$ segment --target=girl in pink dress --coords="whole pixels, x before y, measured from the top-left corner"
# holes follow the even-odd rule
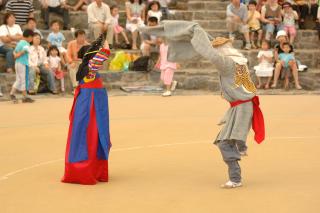
[[[156,67],[157,68],[161,70],[161,80],[165,86],[166,87],[166,91],[162,94],[163,97],[167,97],[172,95],[172,92],[176,89],[177,83],[177,81],[173,81],[173,78],[175,70],[180,68],[180,65],[176,63],[168,61],[167,59],[168,53],[168,45],[164,40],[160,39],[158,40],[161,42],[160,47],[160,54]]]
[[[119,8],[117,6],[113,6],[109,9],[111,10],[112,19],[113,29],[114,27],[115,41],[116,43],[119,47],[119,34],[121,34],[125,40],[126,44],[126,48],[130,49],[131,47],[130,43],[126,34],[123,28],[119,24]]]

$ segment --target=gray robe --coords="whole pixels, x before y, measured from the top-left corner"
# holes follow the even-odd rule
[[[156,36],[165,37],[169,45],[168,58],[169,61],[180,62],[180,61],[193,60],[198,57],[203,57],[211,61],[216,67],[219,72],[221,91],[223,96],[229,103],[238,100],[247,100],[252,99],[255,95],[254,93],[246,91],[242,86],[236,87],[234,79],[236,63],[229,57],[221,55],[216,49],[211,46],[210,37],[196,22],[182,21],[163,21],[159,26],[153,27],[148,27],[140,28],[141,32]],[[252,102],[248,102],[229,109],[222,120],[219,124],[224,126],[216,138],[216,142],[223,140],[229,140],[233,139],[237,140],[246,141],[248,133],[251,127],[253,110]]]

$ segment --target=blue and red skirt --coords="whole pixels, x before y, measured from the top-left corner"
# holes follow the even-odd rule
[[[92,82],[88,83],[80,83],[75,93],[74,101],[70,115],[70,122],[65,159],[65,172],[61,182],[70,183],[75,183],[88,185],[92,185],[98,182],[108,182],[108,163],[109,151],[111,147],[109,128],[109,121],[108,98],[107,93],[99,77]]]

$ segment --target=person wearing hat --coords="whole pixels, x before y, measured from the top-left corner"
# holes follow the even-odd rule
[[[299,19],[297,12],[292,9],[292,5],[288,2],[286,2],[282,5],[283,9],[282,13],[283,21],[283,28],[290,37],[290,44],[293,44],[294,40],[296,36],[296,32],[295,21]]]
[[[65,171],[61,182],[70,183],[75,183],[87,185],[92,185],[98,182],[108,182],[108,163],[109,151],[111,147],[109,127],[108,97],[100,76],[98,70],[102,69],[104,60],[107,60],[110,54],[110,49],[104,34],[101,34],[100,37],[89,46],[84,46],[78,53],[84,53],[83,49],[86,48],[85,54],[78,57],[82,59],[76,77],[79,84],[75,91],[73,104],[69,118],[70,122],[65,159]]]
[[[232,39],[220,37],[213,39],[200,27],[198,23],[186,21],[163,21],[159,26],[153,27],[146,27],[139,29],[144,33],[151,35],[165,37],[169,46],[168,61],[180,61],[195,60],[200,57],[204,57],[216,66],[218,73],[218,78],[220,82],[221,92],[222,97],[230,104],[230,107],[220,123],[223,127],[214,142],[220,149],[224,162],[228,165],[229,179],[226,183],[221,186],[224,188],[234,188],[242,186],[241,169],[238,162],[241,160],[241,155],[246,155],[247,148],[246,144],[247,136],[251,126],[255,133],[255,139],[257,143],[261,143],[265,137],[263,116],[259,106],[259,99],[256,95],[256,88],[251,79],[247,65],[248,61],[247,58],[232,46]]]
[[[277,83],[284,65],[278,60],[279,56],[279,54],[284,53],[283,45],[288,42],[288,38],[287,34],[284,30],[280,30],[277,34],[276,39],[278,42],[275,47],[275,54],[274,52],[276,62],[274,74],[274,80],[272,86],[271,84],[271,88],[275,88],[277,87]],[[296,61],[290,61],[288,65],[292,73],[293,79],[294,77],[295,87],[296,89],[301,90],[302,88],[299,82],[298,69]],[[294,46],[290,45],[290,49],[289,53],[293,53],[294,51],[293,47]]]

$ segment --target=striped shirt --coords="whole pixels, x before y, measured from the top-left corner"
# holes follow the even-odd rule
[[[22,25],[26,24],[28,18],[30,13],[34,11],[33,3],[29,0],[11,0],[7,3],[6,8],[6,10],[11,12],[14,13],[16,19],[16,23],[20,25]]]

